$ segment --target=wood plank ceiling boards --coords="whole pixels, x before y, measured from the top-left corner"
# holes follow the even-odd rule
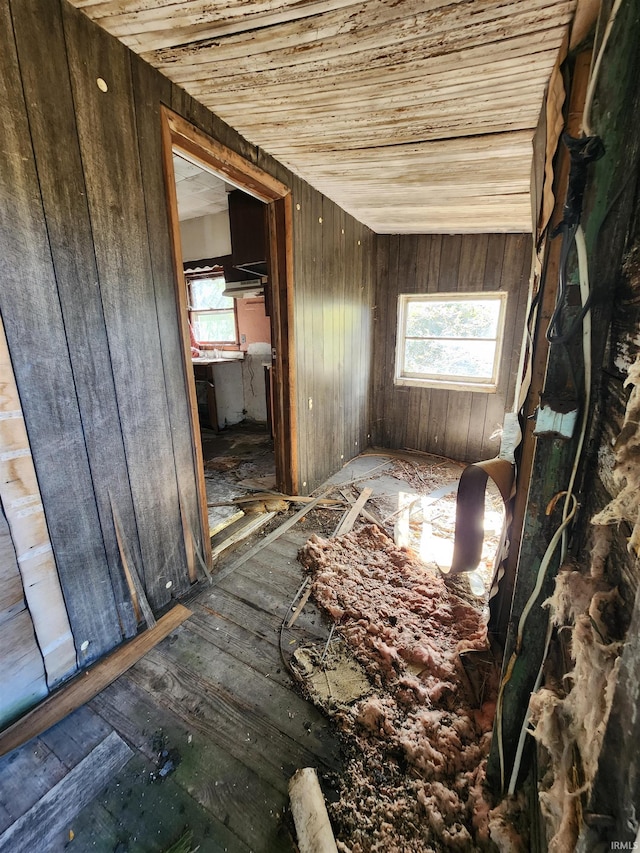
[[[544,91],[575,6],[575,0],[370,0],[230,0],[214,4],[207,0],[72,0],[73,4],[244,135],[377,233],[423,233],[524,232],[531,228],[529,192],[533,134],[538,121]]]

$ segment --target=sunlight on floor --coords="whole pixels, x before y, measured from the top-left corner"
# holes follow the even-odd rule
[[[449,573],[453,560],[456,503],[455,492],[457,483],[434,491],[428,495],[420,495],[415,492],[401,491],[398,495],[394,534],[396,545],[412,549],[424,563],[444,574]],[[471,589],[476,596],[483,597],[490,590],[495,572],[494,564],[504,522],[504,508],[498,490],[489,482],[485,502],[484,528],[485,536],[481,560],[475,571],[466,573]]]

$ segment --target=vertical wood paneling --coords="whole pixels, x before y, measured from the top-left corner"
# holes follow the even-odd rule
[[[294,301],[296,316],[296,373],[298,394],[299,448],[301,488],[306,492],[313,489],[360,451],[368,433],[368,395],[370,371],[372,268],[364,253],[372,250],[372,236],[370,232],[304,182],[290,176],[289,183],[293,191],[294,237]]]
[[[301,423],[306,424],[306,439],[309,443],[308,462],[307,482],[309,489],[321,479],[321,472],[332,436],[327,434],[325,418],[327,414],[323,392],[327,343],[324,330],[322,301],[322,229],[319,219],[322,215],[322,197],[311,189],[305,200],[302,222],[306,228],[303,237],[303,252],[307,255],[306,264],[307,279],[301,282],[305,288],[305,320],[309,334],[304,341],[307,372],[305,379],[308,383],[307,403]]]
[[[376,322],[374,327],[373,362],[371,385],[371,423],[372,443],[391,448],[412,448],[468,461],[476,461],[496,455],[500,439],[489,437],[502,423],[504,412],[511,407],[516,381],[526,302],[530,259],[530,238],[526,235],[481,234],[458,236],[453,235],[383,236],[377,237],[377,264],[375,288]],[[502,361],[498,389],[495,394],[427,388],[395,387],[393,383],[398,295],[402,293],[478,292],[503,289],[509,293]]]
[[[327,198],[321,197],[322,222],[317,225],[322,241],[321,265],[317,271],[327,277],[319,310],[322,321],[324,343],[323,350],[323,375],[321,391],[319,397],[322,401],[321,410],[321,435],[325,437],[325,451],[335,468],[339,468],[343,439],[343,430],[336,430],[336,425],[341,423],[340,400],[338,350],[338,326],[335,315],[338,307],[339,275],[335,252],[330,252],[330,247],[335,245],[333,204]]]
[[[141,572],[149,600],[154,610],[166,604],[174,593],[186,590],[184,542],[181,522],[162,359],[144,196],[137,141],[129,51],[117,41],[105,37],[80,13],[66,4],[63,8],[71,75],[99,279],[103,293],[105,317],[119,413],[122,426],[142,559]],[[95,84],[98,78],[103,78],[109,88],[105,93]]]
[[[469,460],[480,459],[484,457],[483,449],[486,445],[485,440],[485,428],[489,394],[473,394],[470,417],[470,425],[467,437],[466,452],[464,458]],[[496,276],[496,271],[503,269],[505,241],[502,235],[493,234],[488,236],[484,275],[481,290],[490,291],[497,289]],[[526,288],[524,288],[526,299]]]
[[[110,508],[112,498],[150,602],[156,610],[189,586],[179,499],[180,495],[197,535],[196,482],[182,363],[161,154],[160,103],[167,103],[204,131],[290,185],[294,202],[294,304],[301,485],[309,492],[361,449],[367,437],[373,282],[373,234],[247,141],[64,2],[56,0],[15,0],[0,11],[2,150],[0,169],[0,247],[5,261],[0,300],[55,553],[76,646],[90,642],[77,656],[81,667],[103,654],[136,629],[128,587],[124,581]]]
[[[121,510],[125,535],[133,554],[140,556],[112,373],[90,223],[67,64],[60,8],[55,4],[44,5],[36,0],[14,4],[14,25],[19,55],[28,59],[22,63],[22,77],[41,194],[83,430],[109,570],[124,636],[135,636],[137,627],[130,595],[122,570],[112,517],[109,491]],[[104,441],[105,429],[111,437],[109,444]],[[83,297],[78,299],[80,282]],[[50,80],[58,81],[54,89]]]
[[[3,150],[0,159],[0,253],[3,259],[3,285],[0,289],[0,306],[15,373],[53,547],[81,665],[90,662],[117,644],[122,637],[95,499],[65,328],[46,228],[8,5],[3,3],[0,13],[0,110]],[[84,280],[77,283],[78,289],[92,285]],[[22,56],[23,65],[33,61],[27,56]]]
[[[199,499],[194,472],[196,461],[192,438],[186,377],[184,373],[180,328],[176,311],[175,272],[171,248],[172,244],[166,206],[157,202],[166,196],[162,164],[162,148],[160,130],[160,105],[171,99],[172,85],[137,57],[131,55],[137,134],[146,212],[147,226],[160,342],[162,374],[166,391],[171,438],[179,496],[184,510],[188,527],[187,538],[195,537],[195,545],[203,555],[205,551],[200,521]],[[179,590],[183,589],[187,579],[179,584]]]

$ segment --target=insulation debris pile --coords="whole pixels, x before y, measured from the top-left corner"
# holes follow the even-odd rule
[[[340,781],[340,800],[329,807],[341,853],[471,850],[495,849],[489,839],[490,807],[482,787],[495,707],[496,678],[490,678],[483,695],[475,699],[459,655],[488,649],[483,604],[471,605],[449,590],[445,581],[392,542],[380,529],[372,525],[329,541],[314,535],[300,552],[299,558],[311,575],[314,597],[336,622],[339,633],[371,681],[372,691],[350,704],[323,703],[325,710],[333,715],[351,749],[347,768]]]
[[[549,601],[555,626],[571,626],[571,655],[574,666],[571,672],[540,690],[531,699],[531,717],[535,726],[534,737],[545,747],[548,757],[548,767],[540,795],[541,808],[546,821],[550,853],[574,849],[581,829],[580,818],[582,799],[586,801],[595,778],[601,749],[617,683],[624,637],[619,635],[621,620],[621,601],[617,587],[607,579],[607,566],[613,525],[627,522],[632,529],[627,548],[637,557],[640,551],[640,465],[638,453],[640,446],[640,354],[629,370],[625,385],[633,385],[627,404],[623,426],[614,446],[615,463],[614,481],[620,490],[617,496],[592,518],[593,532],[589,570],[585,573],[569,562],[558,575],[554,595]]]
[[[530,706],[535,738],[542,744],[548,755],[548,766],[540,784],[539,802],[546,825],[549,853],[561,853],[575,849],[580,828],[581,795],[588,795],[595,776],[618,673],[622,643],[611,638],[610,627],[616,620],[613,614],[617,603],[618,593],[599,575],[603,542],[607,542],[606,528],[599,528],[596,534],[591,574],[585,575],[570,564],[564,566],[557,578],[555,592],[549,602],[556,627],[571,626],[571,656],[575,666],[562,680],[544,687],[532,696]]]

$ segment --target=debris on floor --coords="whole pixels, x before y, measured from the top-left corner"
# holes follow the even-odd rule
[[[371,692],[373,688],[362,665],[350,653],[343,639],[339,637],[323,650],[316,647],[301,647],[294,651],[292,665],[304,682],[307,690],[315,703],[323,707],[329,707],[333,710],[347,706]]]
[[[345,647],[366,674],[371,688],[365,695],[341,702],[318,689],[317,665],[311,668],[310,696],[337,722],[351,753],[341,780],[340,799],[329,806],[339,850],[348,853],[434,851],[489,849],[489,802],[484,796],[483,781],[495,705],[498,671],[495,667],[478,704],[460,657],[466,651],[488,651],[484,603],[470,595],[468,601],[448,588],[448,582],[386,536],[377,526],[370,525],[331,541],[314,534],[298,555],[311,577],[314,597],[334,620]],[[307,656],[299,662],[303,682]]]
[[[299,853],[337,853],[336,846],[324,799],[315,768],[308,768],[299,769],[289,781],[289,789],[291,810],[295,824]]]
[[[168,746],[167,740],[162,731],[159,730],[154,733],[152,740],[152,748],[156,756],[156,766],[154,770],[150,772],[149,777],[150,782],[161,782],[175,771],[181,760],[180,754],[178,750]]]
[[[200,846],[193,847],[193,831],[187,828],[177,841],[164,851],[164,853],[196,853]]]
[[[206,471],[212,471],[221,472],[233,470],[239,466],[242,461],[241,457],[235,456],[218,456],[206,461],[204,465]]]

